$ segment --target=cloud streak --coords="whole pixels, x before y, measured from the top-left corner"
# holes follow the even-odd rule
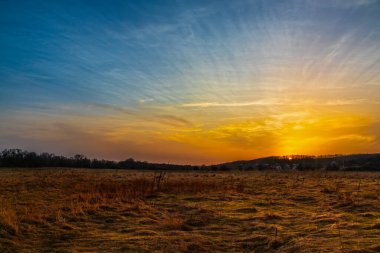
[[[310,122],[320,120],[326,125],[325,131],[337,134],[333,127],[340,122],[333,121],[336,112],[344,124],[352,125],[356,132],[348,132],[344,136],[371,136],[376,140],[372,143],[360,141],[362,150],[380,151],[379,141],[380,134],[374,130],[369,135],[366,129],[357,126],[357,122],[345,121],[341,113],[379,121],[380,81],[380,2],[375,0],[287,1],[184,1],[174,2],[116,1],[112,4],[99,2],[89,4],[85,3],[47,2],[36,5],[26,2],[1,2],[0,7],[0,27],[1,31],[0,56],[0,137],[32,148],[38,141],[25,138],[29,133],[38,135],[46,150],[60,145],[51,141],[56,133],[69,133],[55,127],[53,123],[65,123],[81,132],[89,132],[110,150],[121,155],[113,146],[120,148],[122,142],[137,142],[137,136],[141,139],[137,146],[131,144],[127,146],[141,149],[170,142],[169,146],[179,148],[173,153],[197,153],[191,161],[204,161],[207,154],[217,162],[224,157],[242,159],[275,153],[274,147],[284,142],[296,152],[302,152],[304,148],[293,144],[310,138],[306,135],[292,134],[311,128],[317,131]],[[334,138],[325,133],[317,142],[309,141],[309,145],[323,145],[323,139]],[[344,148],[345,138],[337,138],[335,147]],[[308,116],[323,113],[329,116],[314,119]],[[285,140],[277,135],[290,135],[295,141]],[[265,146],[265,138],[270,145],[260,153],[260,145]],[[48,138],[40,134],[41,128],[50,133]],[[84,142],[90,143],[90,137],[84,136]],[[151,151],[147,157],[159,157]],[[226,151],[212,150],[220,146]],[[199,155],[197,150],[201,150],[205,155]],[[368,128],[373,124],[366,121]],[[318,135],[309,131],[310,136]]]

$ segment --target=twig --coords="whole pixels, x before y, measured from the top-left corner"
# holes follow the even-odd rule
[[[342,252],[344,252],[343,240],[342,239],[340,227],[339,222],[337,222],[337,226],[339,235],[340,243]]]

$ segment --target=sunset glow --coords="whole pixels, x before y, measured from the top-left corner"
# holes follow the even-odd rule
[[[26,1],[22,4],[9,1],[0,3],[0,148],[21,148],[40,152],[47,151],[65,155],[80,153],[88,156],[118,160],[130,157],[140,160],[177,163],[208,164],[276,155],[304,154],[309,155],[380,152],[380,2],[376,0],[363,0],[295,1],[152,1],[116,1],[112,6],[105,1],[63,2],[45,1],[38,4]]]

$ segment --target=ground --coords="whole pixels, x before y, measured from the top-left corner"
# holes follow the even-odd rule
[[[2,168],[0,172],[0,252],[380,252],[380,173],[332,172],[173,172],[160,173],[148,171],[71,169],[54,168],[42,169]]]

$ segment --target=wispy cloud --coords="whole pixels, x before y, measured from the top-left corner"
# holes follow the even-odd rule
[[[167,125],[178,127],[188,127],[194,125],[190,121],[180,117],[172,115],[157,113],[151,111],[143,110],[136,110],[138,109],[133,110],[128,108],[123,107],[114,105],[94,103],[93,104],[86,105],[90,107],[103,109],[107,110],[106,115],[110,115],[109,111],[113,111],[125,115],[131,116],[136,119],[143,120],[148,124],[150,122],[154,122],[162,124]]]
[[[339,0],[319,1],[315,1],[309,0],[308,2],[313,5],[326,6],[340,8],[344,8],[361,7],[363,6],[364,7],[375,4],[379,3],[379,0]]]
[[[367,135],[365,127],[340,115],[340,123],[335,118],[334,113],[351,114],[356,113],[364,117],[379,119],[380,83],[380,29],[379,14],[380,2],[376,0],[284,1],[227,1],[180,1],[168,3],[147,3],[143,1],[117,1],[112,4],[97,2],[90,5],[84,2],[72,3],[46,1],[38,5],[8,1],[1,4],[0,10],[2,35],[0,66],[0,136],[7,136],[7,143],[14,141],[32,146],[37,141],[26,138],[29,134],[45,140],[46,149],[59,146],[49,138],[57,131],[70,136],[70,124],[76,131],[71,134],[78,137],[86,131],[85,142],[95,144],[89,140],[99,134],[102,145],[122,147],[123,140],[129,148],[143,149],[140,145],[170,142],[171,154],[202,152],[217,159],[238,157],[247,158],[265,145],[265,138],[268,144],[263,154],[274,152],[275,142],[290,146],[301,151],[306,147],[323,143],[330,138],[328,131],[344,136],[336,131],[340,124],[347,125],[345,136],[375,136],[377,141],[380,137],[379,131]],[[335,148],[349,149],[343,145],[356,141],[342,138],[336,140]],[[309,129],[321,129],[325,132],[311,141]],[[380,150],[379,142],[374,142],[371,150]],[[365,141],[357,140],[363,149],[368,148]],[[66,123],[65,127],[54,127],[54,123]],[[215,150],[215,146],[222,146],[225,152]],[[375,129],[368,121],[362,123]],[[321,112],[331,117],[321,117]],[[357,132],[349,132],[350,126]],[[291,137],[281,139],[279,135]],[[45,138],[43,132],[50,132]]]
[[[265,99],[249,102],[231,102],[229,103],[211,102],[187,103],[181,104],[180,107],[197,107],[201,108],[214,107],[240,107],[263,106],[279,106],[283,105],[284,106],[309,105],[330,106],[347,105],[370,104],[377,104],[379,101],[373,101],[366,99],[345,99],[327,100],[323,99],[317,100],[311,100],[289,99]]]
[[[332,105],[330,106],[339,105],[356,105],[366,103],[377,103],[373,101],[372,102],[367,100],[368,99],[337,99],[335,100],[331,100],[326,102],[326,105]]]
[[[214,102],[210,102],[190,103],[186,103],[179,105],[182,107],[237,107],[256,106],[280,105],[283,104],[275,100],[257,100],[259,101],[245,102],[225,103]]]

